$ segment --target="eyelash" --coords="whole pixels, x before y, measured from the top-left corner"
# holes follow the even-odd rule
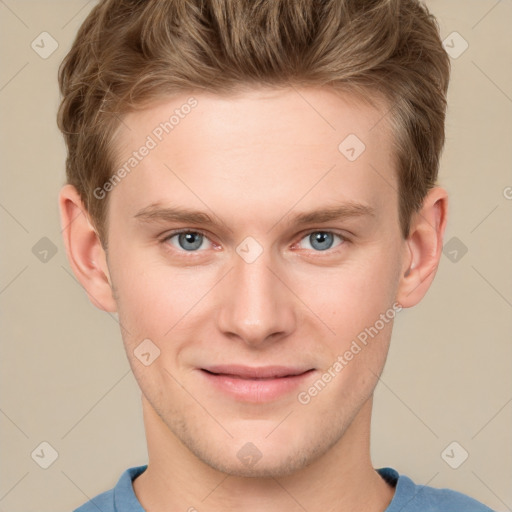
[[[301,234],[299,240],[294,245],[313,233],[326,233],[338,236],[342,241],[339,245],[332,249],[328,249],[324,251],[312,251],[316,254],[320,256],[324,253],[329,254],[336,252],[346,243],[350,243],[350,239],[344,235],[335,231],[318,229],[313,229]],[[199,234],[207,238],[212,243],[207,233],[199,229],[182,229],[173,231],[165,235],[165,236],[160,242],[169,247],[168,241],[175,236],[184,233],[190,233]],[[189,257],[199,256],[202,251],[187,251],[173,247],[168,250],[174,250],[180,253],[185,253],[189,254]]]

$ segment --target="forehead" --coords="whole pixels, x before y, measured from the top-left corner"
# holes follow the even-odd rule
[[[229,205],[244,206],[244,211],[262,216],[262,199],[268,205],[278,204],[283,209],[299,202],[305,207],[324,201],[333,202],[341,200],[356,201],[370,205],[377,210],[393,198],[395,178],[391,154],[391,136],[385,116],[385,105],[375,108],[350,95],[325,88],[282,89],[260,88],[234,95],[186,94],[170,98],[144,110],[131,113],[125,117],[115,144],[117,169],[123,166],[128,172],[111,193],[111,201],[124,209],[125,214],[132,214],[152,204],[178,203],[182,206],[189,205],[205,210],[206,200],[218,210],[226,209]]]
[[[161,101],[146,109],[129,113],[120,126],[117,143],[118,155],[131,150],[149,134],[160,143],[164,139],[174,139],[177,151],[183,138],[193,134],[196,143],[200,142],[202,148],[211,147],[233,151],[238,146],[265,144],[271,146],[286,143],[293,145],[310,143],[317,146],[321,138],[327,144],[335,144],[347,132],[356,133],[363,142],[373,142],[387,130],[386,115],[387,106],[382,99],[372,98],[374,106],[351,94],[324,87],[297,88],[293,87],[277,89],[260,87],[235,94],[192,93],[179,95]]]

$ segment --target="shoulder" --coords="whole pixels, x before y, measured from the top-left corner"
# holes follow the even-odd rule
[[[81,506],[72,512],[98,512],[98,510],[105,512],[115,512],[114,503],[114,490],[112,489],[102,493],[85,503]]]
[[[494,512],[489,507],[471,497],[460,492],[445,488],[436,488],[426,485],[417,485],[410,478],[405,475],[399,475],[397,471],[391,468],[382,468],[377,471],[388,483],[395,484],[395,494],[389,506],[385,512],[397,512],[400,510],[410,512],[452,512],[456,511],[473,512]]]
[[[143,472],[147,467],[147,465],[130,468],[123,472],[116,485],[113,489],[104,492],[91,499],[72,512],[141,512],[144,512],[134,493],[132,484],[133,480]]]

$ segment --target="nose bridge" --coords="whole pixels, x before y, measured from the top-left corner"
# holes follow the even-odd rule
[[[289,292],[281,281],[275,274],[279,274],[270,250],[263,250],[262,246],[249,237],[237,247],[237,254],[233,255],[233,270],[230,275],[219,311],[219,327],[225,334],[236,335],[248,344],[255,345],[260,345],[274,335],[284,336],[294,330],[295,318],[294,306]]]

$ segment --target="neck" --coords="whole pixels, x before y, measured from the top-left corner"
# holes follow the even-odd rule
[[[312,512],[365,510],[370,512],[384,512],[391,500],[395,491],[378,474],[372,466],[369,451],[369,442],[372,401],[371,396],[358,413],[342,437],[326,453],[322,454],[309,465],[291,474],[276,478],[242,477],[229,475],[216,470],[192,454],[167,427],[148,402],[143,397],[143,409],[148,447],[149,462],[147,470],[133,482],[134,491],[144,509],[159,512],[171,510],[206,510],[216,512],[236,510],[275,512],[283,510]]]

